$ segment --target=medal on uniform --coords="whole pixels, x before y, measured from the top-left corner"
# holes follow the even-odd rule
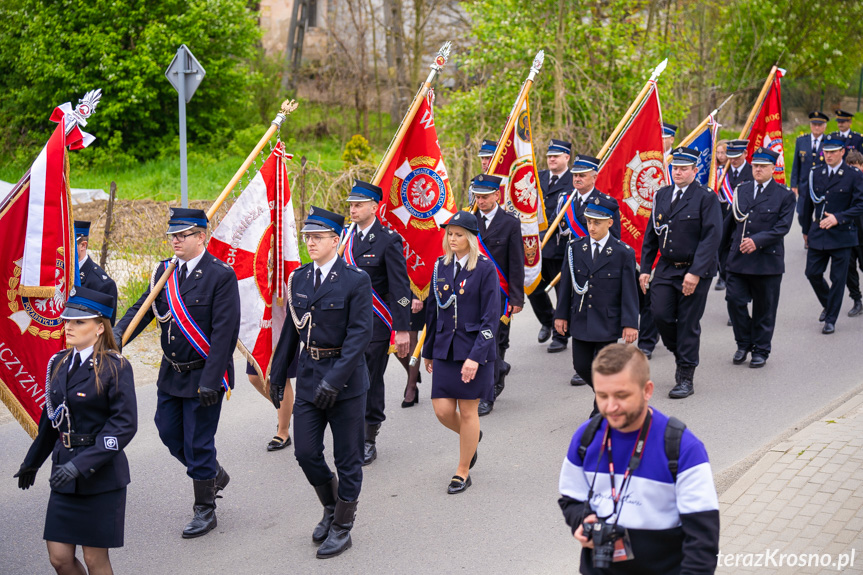
[[[460,289],[459,292],[462,296],[464,293],[464,288],[466,281],[466,279],[459,284]]]
[[[446,284],[443,287],[444,292],[449,290],[449,286],[450,285]]]

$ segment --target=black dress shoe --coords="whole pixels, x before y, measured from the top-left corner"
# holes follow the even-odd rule
[[[822,311],[819,317],[819,322],[824,322],[826,319],[826,308],[824,309],[822,309]]]
[[[447,489],[447,494],[455,494],[460,493],[466,490],[472,483],[470,475],[466,480],[458,475],[453,476],[449,485]]]
[[[418,404],[419,398],[419,397],[418,388],[415,393],[415,396],[413,400],[409,402],[403,399],[401,406],[403,408],[409,408],[417,404]],[[407,397],[406,396],[407,389],[406,389],[403,397]]]
[[[507,362],[503,361],[501,371],[500,370],[501,375],[505,376],[509,375],[509,374],[511,370],[511,366],[512,365]]]
[[[493,402],[489,402],[482,400],[484,401],[480,401],[478,408],[478,416],[483,416],[487,415],[491,413],[493,409]]]
[[[855,300],[852,309],[847,313],[848,317],[855,317],[861,315],[863,312],[863,301],[859,300]]]
[[[573,386],[582,386],[587,385],[587,382],[577,373],[572,376],[570,383]]]
[[[761,355],[753,353],[752,358],[749,365],[750,368],[761,368],[766,364],[767,358]]]
[[[733,364],[738,365],[743,364],[746,360],[749,352],[745,349],[738,349],[735,353],[733,357]]]
[[[546,326],[542,326],[538,334],[538,343],[545,343],[551,337],[552,333],[551,327]]]
[[[732,327],[733,327],[733,323],[731,319],[729,318],[727,321],[727,326]]]
[[[677,383],[673,389],[668,394],[669,398],[676,399],[680,399],[688,397],[694,394],[694,387],[692,381],[682,381]]]
[[[829,322],[825,322],[825,323],[822,330],[822,334],[833,334],[835,331],[835,326],[834,324]]]
[[[719,278],[718,278],[714,288],[717,291],[721,291],[726,289],[726,283],[721,277]]]
[[[566,342],[562,342],[557,340],[555,340],[548,346],[547,351],[549,353],[556,353],[564,351],[568,348]]]
[[[649,361],[652,357],[652,352],[642,348],[639,348],[639,349],[646,357]]]
[[[290,446],[292,442],[290,436],[285,439],[283,439],[278,436],[274,436],[272,440],[267,444],[267,451],[277,451],[285,448],[286,447]]]

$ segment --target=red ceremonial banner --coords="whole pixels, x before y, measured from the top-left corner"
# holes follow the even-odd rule
[[[277,343],[285,317],[285,309],[279,301],[283,296],[288,276],[300,263],[292,200],[285,162],[293,157],[286,153],[282,142],[278,142],[260,170],[234,203],[213,234],[208,246],[210,252],[233,268],[238,279],[242,313],[238,346],[265,382],[269,376],[273,351]]]
[[[433,107],[433,93],[430,89],[397,148],[389,165],[383,167],[383,176],[379,184],[383,192],[383,198],[377,214],[381,223],[399,233],[404,241],[404,250],[412,291],[420,299],[427,298],[435,260],[442,254],[443,230],[442,226],[457,210],[439,145],[434,122]]]
[[[600,168],[595,185],[597,189],[615,198],[620,205],[621,239],[634,249],[639,263],[644,232],[648,225],[655,192],[666,184],[666,172],[663,161],[662,120],[658,93],[655,82],[639,109],[605,158]]]
[[[755,150],[760,147],[766,147],[778,153],[779,157],[774,170],[774,179],[783,185],[786,181],[785,172],[783,135],[782,126],[781,79],[784,74],[783,69],[777,69],[770,87],[765,97],[761,107],[753,123],[749,136],[749,145],[747,151],[747,159],[751,161],[752,156]]]
[[[65,136],[65,123],[61,115],[58,126],[31,168],[0,205],[0,234],[3,238],[3,249],[0,255],[0,279],[4,287],[0,313],[0,399],[29,434],[35,437],[44,402],[44,388],[47,364],[51,356],[65,347],[64,323],[59,317],[64,308],[69,287],[73,285],[74,259],[66,151],[65,145],[76,145],[81,136],[80,130]],[[22,286],[28,259],[33,265],[34,278],[42,278],[37,285]],[[34,233],[34,220],[41,216],[38,233]]]

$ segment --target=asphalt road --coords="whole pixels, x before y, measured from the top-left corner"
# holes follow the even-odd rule
[[[438,573],[445,570],[478,573],[576,573],[578,568],[578,544],[569,536],[556,502],[558,473],[572,433],[591,410],[590,389],[570,387],[571,359],[568,352],[550,356],[535,340],[539,326],[529,309],[515,318],[509,360],[514,367],[493,413],[481,420],[484,435],[469,491],[450,497],[444,491],[457,463],[457,437],[438,423],[431,408],[429,383],[421,384],[421,403],[409,409],[400,409],[404,378],[402,368],[392,359],[387,375],[388,418],[378,439],[380,458],[366,470],[351,550],[337,559],[317,561],[310,534],[322,511],[290,450],[268,454],[263,448],[275,429],[275,413],[248,383],[240,380],[232,400],[224,405],[217,441],[221,461],[233,479],[218,507],[218,530],[198,540],[182,540],[179,535],[191,512],[192,486],[184,471],[161,444],[152,421],[155,405],[154,366],[136,364],[141,429],[127,450],[133,479],[127,494],[126,547],[111,552],[116,573]],[[705,443],[722,488],[757,452],[860,385],[860,346],[863,318],[847,319],[847,297],[834,336],[820,334],[819,306],[803,274],[805,254],[796,226],[787,240],[788,253],[773,354],[765,368],[757,371],[730,363],[735,347],[725,308],[724,293],[712,291],[702,325],[701,364],[696,373],[694,396],[678,402],[665,396],[673,385],[674,361],[660,345],[650,366],[657,389],[652,405],[683,420]],[[14,421],[0,427],[0,573],[51,573],[41,536],[48,495],[48,466],[42,468],[34,488],[21,493],[12,478],[29,445],[29,438]],[[135,360],[137,351],[134,343],[126,351]]]

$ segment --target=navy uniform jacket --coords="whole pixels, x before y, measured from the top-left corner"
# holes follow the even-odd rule
[[[828,182],[828,169],[826,165],[813,171],[812,176],[812,183],[816,196],[825,198],[823,203],[817,205],[811,200],[809,182],[803,182],[799,191],[802,204],[799,219],[803,234],[808,236],[808,247],[818,250],[828,250],[848,248],[858,245],[857,226],[858,217],[863,213],[863,174],[843,161],[836,169],[836,174]],[[818,223],[823,213],[835,215],[839,225],[829,229],[821,229]]]
[[[520,220],[516,217],[499,207],[488,228],[484,232],[483,215],[481,211],[476,213],[482,240],[491,256],[500,267],[508,281],[509,289],[509,305],[524,307],[524,263],[525,259]],[[501,310],[504,301],[501,296]]]
[[[753,180],[752,166],[746,161],[743,166],[739,170],[739,175],[735,178],[734,173],[735,168],[729,164],[729,181],[732,190],[736,189],[741,183]]]
[[[101,394],[96,392],[95,353],[77,369],[70,382],[66,380],[72,356],[71,350],[62,350],[53,357],[50,398],[55,410],[64,400],[69,410],[72,427],[71,433],[96,435],[94,444],[70,449],[63,446],[58,432],[69,432],[64,419],[58,430],[54,428],[44,408],[39,423],[38,434],[30,448],[24,461],[24,466],[37,468],[52,454],[52,472],[70,460],[82,475],[58,489],[61,493],[84,495],[97,494],[122,488],[130,483],[129,465],[124,450],[137,431],[137,407],[133,373],[130,363],[111,351],[106,354],[106,359],[111,365],[103,366],[100,375]]]
[[[401,236],[390,229],[385,227],[376,219],[362,242],[355,238],[353,252],[357,266],[369,275],[372,287],[387,304],[391,312],[393,331],[410,331],[410,307],[412,296]],[[390,333],[383,322],[375,315],[373,322],[373,330],[372,341],[390,340]]]
[[[430,289],[436,290],[444,305],[454,292],[458,300],[445,309],[438,309],[433,291],[425,302],[427,334],[422,353],[424,359],[450,359],[454,361],[472,360],[482,365],[496,360],[496,338],[500,317],[500,291],[498,277],[493,263],[483,255],[479,255],[476,267],[471,271],[463,268],[454,280],[454,262],[445,266],[442,255],[437,261],[437,284]],[[458,314],[457,323],[455,317],[456,309]],[[464,294],[459,293],[463,288]]]
[[[573,191],[572,173],[567,169],[560,177],[553,187],[549,188],[550,170],[543,170],[537,173],[543,197],[546,220],[550,227],[557,214],[557,207],[560,196],[565,196]],[[558,243],[559,228],[540,231],[540,242],[548,233],[553,235],[541,253],[542,258],[560,259],[564,257],[567,238],[562,237]],[[565,219],[561,220],[565,224]]]
[[[561,272],[561,291],[554,318],[569,321],[569,330],[575,340],[598,342],[615,341],[620,338],[624,327],[639,328],[639,304],[635,252],[628,244],[610,236],[595,262],[592,257],[590,236],[570,240],[568,249],[572,254],[572,267],[568,254]],[[573,290],[571,271],[574,271],[575,281],[581,286],[589,286],[583,298]]]
[[[672,211],[671,204],[675,186],[665,186],[655,193],[653,214],[644,235],[641,262],[649,262],[642,267],[644,274],[648,264],[656,259],[657,252],[661,256],[655,267],[655,278],[670,279],[683,278],[687,272],[703,278],[713,277],[718,268],[718,249],[721,242],[722,228],[722,211],[717,195],[708,188],[693,181]],[[666,231],[655,232],[654,221],[657,228],[667,225]],[[675,267],[672,262],[690,265]]]
[[[237,278],[232,268],[205,250],[203,256],[194,270],[189,270],[186,279],[180,288],[180,293],[187,309],[210,343],[210,353],[203,368],[178,373],[164,357],[178,363],[199,361],[202,357],[191,345],[172,320],[159,324],[161,328],[161,346],[164,354],[157,382],[158,389],[175,397],[197,398],[199,386],[222,390],[222,378],[227,370],[230,388],[234,387],[234,374],[233,353],[237,345],[240,323],[240,302]],[[135,304],[129,309],[114,329],[115,336],[119,342],[126,328],[151,291],[149,287]],[[159,316],[168,315],[167,284],[154,301]],[[151,306],[130,338],[129,343],[155,319]],[[165,269],[167,262],[161,262],[153,273],[153,283],[158,281]]]
[[[800,136],[796,140],[794,157],[792,167],[791,178],[789,183],[790,187],[799,189],[808,179],[810,170],[825,164],[823,153],[820,149],[823,145],[826,138],[823,134],[820,139],[818,155],[812,151],[812,137],[811,132]]]
[[[338,401],[365,394],[369,387],[369,376],[364,354],[372,338],[373,322],[381,322],[374,315],[372,306],[371,283],[368,274],[338,258],[317,291],[314,290],[314,263],[308,263],[292,272],[292,282],[289,302],[300,321],[307,312],[311,314],[307,324],[298,332],[289,309],[273,358],[271,381],[280,387],[286,385],[288,369],[301,342],[304,348],[299,355],[296,382],[296,398],[308,402],[313,402],[316,388],[323,380],[340,391]],[[305,348],[307,341],[310,346],[317,348],[341,348],[341,356],[314,360]]]
[[[758,250],[749,254],[743,254],[740,249],[744,224],[736,221],[733,216],[726,217],[723,238],[723,246],[727,254],[726,270],[737,274],[758,275],[776,275],[785,273],[784,250],[784,238],[788,233],[793,220],[796,206],[796,198],[791,190],[771,179],[753,201],[753,195],[757,184],[754,180],[742,184],[736,189],[735,194],[741,214],[749,214],[745,224],[745,237],[752,239]]]
[[[855,131],[851,130],[847,138],[842,136],[837,130],[828,136],[828,139],[836,139],[843,140],[845,143],[846,150],[856,150],[863,153],[863,135]]]
[[[92,257],[88,257],[84,264],[80,266],[79,273],[81,286],[98,291],[102,293],[110,295],[117,301],[118,292],[116,284],[113,279],[108,276],[102,267],[96,264]],[[112,327],[115,324],[116,320],[116,306],[110,319]]]
[[[587,202],[582,204],[578,198],[574,199],[574,208],[577,219],[586,232],[587,230],[587,223],[584,215],[584,211],[589,203],[597,203],[596,200],[601,196],[617,205],[619,204],[616,199],[599,191],[595,187],[588,195]],[[621,236],[621,225],[619,208],[613,213],[613,224],[610,230],[611,235],[618,240]],[[578,195],[578,191],[572,190],[571,195]],[[573,199],[569,196],[568,200]]]

